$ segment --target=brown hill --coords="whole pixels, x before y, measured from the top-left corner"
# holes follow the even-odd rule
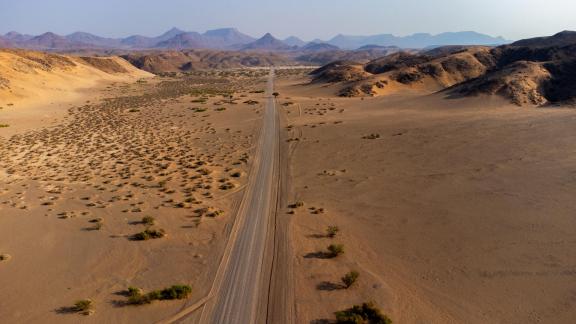
[[[271,53],[266,53],[231,51],[197,50],[187,50],[183,51],[159,51],[130,53],[122,57],[140,69],[156,74],[170,72],[182,72],[207,69],[216,69],[269,66],[276,65],[293,65],[297,63],[288,57],[279,54]]]
[[[500,95],[519,105],[527,104],[540,105],[551,103],[576,103],[576,32],[563,32],[553,36],[531,39],[493,48],[479,46],[442,48],[416,54],[406,53],[396,53],[369,62],[361,68],[356,64],[347,64],[327,65],[321,72],[313,75],[313,82],[339,82],[343,84],[338,93],[343,96],[384,95],[401,91],[415,90],[429,93],[442,91],[450,97],[484,95]],[[359,78],[349,78],[352,69]],[[368,73],[362,76],[362,72]]]
[[[375,59],[380,58],[388,54],[399,52],[400,49],[396,47],[371,47],[362,49],[350,51],[351,50],[334,50],[312,51],[313,52],[305,51],[294,58],[303,63],[324,65],[336,61],[350,61],[366,63]]]
[[[499,95],[508,98],[514,103],[518,105],[530,104],[539,105],[547,103],[548,101],[543,94],[543,84],[551,80],[551,75],[547,69],[540,63],[525,61],[519,61],[508,65],[501,69],[495,70],[483,76],[458,85],[453,89],[448,90],[452,96],[471,96],[484,94],[493,95]]]
[[[321,82],[327,82],[331,83],[338,82],[351,82],[363,80],[367,78],[370,74],[365,71],[364,67],[361,63],[350,61],[337,61],[329,64],[313,71],[312,74],[315,76],[314,81]]]
[[[431,92],[435,92],[482,75],[495,64],[486,58],[489,48],[483,47],[473,47],[448,55],[435,58],[430,56],[403,52],[392,54],[372,61],[362,66],[354,65],[329,68],[322,74],[314,74],[314,82],[335,82],[348,81],[340,91],[340,95],[345,96],[372,95],[384,95],[406,90],[415,90]],[[349,69],[355,69],[357,78],[353,79],[349,78]],[[337,76],[341,72],[342,76]],[[327,74],[331,78],[326,78]]]
[[[554,35],[550,37],[540,37],[522,40],[515,42],[509,45],[516,47],[548,47],[557,46],[559,47],[571,45],[576,43],[576,31],[564,31]]]

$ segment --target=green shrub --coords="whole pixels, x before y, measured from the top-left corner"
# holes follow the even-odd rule
[[[225,213],[223,212],[225,211],[219,210],[214,210],[214,211],[206,213],[207,218],[208,217],[210,217],[214,218],[219,216]]]
[[[144,295],[130,296],[127,303],[131,305],[139,305],[150,304],[153,300],[150,299],[147,293],[146,295]]]
[[[191,292],[191,287],[190,287],[186,285],[174,285],[172,286],[164,289],[160,291],[160,299],[163,300],[184,299],[188,297]]]
[[[342,282],[343,282],[345,287],[348,288],[352,286],[357,280],[359,276],[359,273],[356,271],[350,271],[341,278]]]
[[[143,225],[151,226],[155,225],[155,221],[154,217],[150,216],[144,216],[141,221]]]
[[[7,124],[0,124],[0,128],[6,128],[10,126]]]
[[[344,253],[344,246],[341,244],[332,244],[327,247],[328,251],[327,256],[333,258],[339,256],[339,255]]]
[[[385,315],[371,302],[367,303],[363,303],[362,305],[354,305],[352,308],[342,311],[335,312],[336,319],[337,323],[348,324],[392,324],[392,320]]]
[[[129,287],[127,292],[128,298],[128,304],[133,305],[141,305],[148,304],[156,300],[167,300],[184,299],[188,298],[192,291],[191,287],[187,285],[173,285],[173,286],[159,290],[154,290],[148,293],[144,294],[142,290],[138,288],[133,287]]]
[[[159,230],[153,229],[147,229],[142,232],[134,234],[132,237],[133,240],[141,241],[143,240],[156,239],[164,237],[166,235],[164,230],[162,229],[157,229]]]
[[[364,139],[371,139],[371,140],[375,139],[379,139],[380,137],[380,135],[378,134],[371,134],[361,137]]]
[[[127,294],[129,297],[133,297],[142,295],[143,292],[141,288],[134,287],[130,286],[132,287],[128,287]]]
[[[83,300],[77,300],[72,308],[72,311],[83,314],[84,315],[88,315],[92,313],[93,309],[93,303],[90,299],[87,299]]]
[[[300,201],[298,201],[294,203],[289,205],[288,207],[294,209],[299,208],[304,206],[304,202]]]
[[[339,228],[336,226],[328,226],[328,228],[326,230],[326,236],[332,238],[334,238],[339,231]]]
[[[101,230],[103,226],[104,220],[101,218],[97,218],[89,220],[89,222],[94,224],[94,226],[90,228],[87,229],[90,230]]]
[[[235,185],[234,184],[230,182],[227,182],[222,184],[219,187],[220,190],[227,190],[235,188]]]

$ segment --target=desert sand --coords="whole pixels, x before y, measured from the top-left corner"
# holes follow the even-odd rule
[[[147,77],[107,78],[78,88],[70,102],[67,97],[46,106],[25,103],[26,99],[11,98],[10,105],[0,112],[0,119],[15,109],[9,127],[0,129],[0,253],[11,257],[0,262],[0,318],[8,323],[129,323],[155,322],[166,318],[205,297],[209,290],[247,178],[254,141],[258,131],[266,71],[215,71],[174,78]],[[143,306],[127,306],[125,292],[130,285],[149,291],[170,286],[176,284],[192,286],[191,298],[183,301],[163,301]],[[95,313],[87,317],[69,311],[76,301],[83,299],[93,300]],[[162,238],[137,241],[134,236],[148,228],[165,234]],[[153,217],[152,224],[145,224],[142,219],[147,216]],[[59,90],[46,92],[58,99]]]
[[[290,217],[294,259],[296,323],[328,323],[335,318],[333,312],[367,301],[373,301],[396,323],[570,323],[576,315],[574,307],[576,242],[572,235],[576,222],[573,216],[576,182],[574,178],[576,117],[574,110],[566,107],[538,108],[531,106],[519,107],[502,98],[485,96],[462,99],[446,99],[443,95],[408,92],[373,98],[338,98],[334,86],[306,84],[308,79],[291,77],[280,83],[289,149],[289,202],[303,202],[302,208],[283,208],[284,217]],[[357,284],[345,290],[340,278],[352,269],[360,272]],[[344,245],[344,255],[328,259],[323,252],[332,243]],[[337,226],[340,230],[333,239],[326,236],[327,226]]]
[[[574,256],[576,252],[573,211],[574,163],[576,115],[570,107],[541,108],[515,105],[505,98],[486,96],[453,99],[414,88],[376,97],[338,98],[340,84],[311,84],[305,70],[278,70],[276,85],[282,130],[279,210],[275,219],[275,269],[287,277],[284,284],[274,278],[280,289],[293,289],[295,323],[331,323],[336,311],[371,300],[396,323],[569,323],[575,316]],[[203,300],[210,291],[246,185],[262,119],[266,70],[197,71],[177,76],[155,77],[126,65],[115,57],[112,64],[76,58],[38,57],[23,65],[33,72],[8,75],[0,102],[0,141],[0,316],[8,323],[135,323],[162,321]],[[144,306],[126,305],[126,288],[133,286],[149,291],[176,284],[192,286],[191,298],[180,301],[160,301]],[[95,312],[86,317],[69,311],[69,307],[82,298],[93,300]],[[357,282],[346,290],[340,278],[350,270],[360,273]],[[325,251],[330,244],[343,244],[344,253],[331,259]],[[141,241],[134,239],[147,228],[162,237]],[[326,235],[329,225],[340,229],[333,238]],[[69,70],[78,79],[60,80]],[[193,312],[185,320],[198,323],[199,317]],[[49,89],[37,81],[57,85]],[[54,60],[65,67],[54,68]]]

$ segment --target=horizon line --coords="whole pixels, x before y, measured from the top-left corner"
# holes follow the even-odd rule
[[[284,37],[277,37],[271,32],[265,32],[260,36],[254,36],[250,34],[242,32],[238,27],[222,27],[206,29],[202,32],[193,30],[185,30],[178,27],[172,27],[154,36],[139,34],[128,34],[124,36],[112,37],[114,36],[105,36],[101,34],[83,30],[78,30],[67,33],[62,33],[51,31],[50,30],[37,34],[24,33],[14,30],[10,30],[1,34],[0,36],[4,36],[10,33],[16,33],[23,35],[31,36],[35,37],[50,33],[60,36],[66,37],[75,33],[85,33],[104,38],[117,39],[123,39],[134,36],[141,36],[151,38],[157,37],[166,33],[172,30],[177,29],[185,33],[190,33],[195,32],[200,34],[204,34],[210,31],[230,29],[234,30],[251,37],[257,39],[269,34],[280,40],[284,40],[291,37],[295,37],[303,41],[309,42],[313,42],[316,40],[329,41],[339,36],[354,37],[368,37],[384,35],[390,35],[394,37],[403,38],[418,35],[424,35],[437,36],[450,33],[475,33],[494,38],[499,38],[506,41],[514,41],[517,39],[509,39],[501,35],[496,36],[489,34],[473,30],[447,31],[437,33],[421,32],[417,32],[406,34],[397,34],[382,32],[383,33],[360,34],[354,34],[338,33],[326,39],[319,37],[315,37],[308,41],[301,37],[294,34]],[[536,38],[540,36],[532,36]]]

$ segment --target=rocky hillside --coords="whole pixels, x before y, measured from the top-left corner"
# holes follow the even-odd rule
[[[401,91],[423,91],[429,93],[441,91],[452,97],[483,95],[500,95],[519,105],[529,104],[540,105],[555,103],[576,103],[576,32],[563,32],[552,36],[519,41],[511,44],[492,48],[479,46],[463,46],[439,48],[417,54],[401,52],[385,56],[362,65],[352,62],[338,62],[316,70],[313,75],[313,82],[341,83],[339,95],[346,96],[384,95]]]
[[[277,65],[293,65],[298,63],[288,57],[279,54],[269,53],[230,51],[196,50],[186,50],[182,51],[164,51],[142,52],[136,52],[121,56],[140,69],[153,73],[158,74],[169,72],[183,72],[206,69],[219,69],[249,67],[255,67]]]
[[[365,63],[392,53],[400,52],[400,48],[392,46],[388,47],[378,46],[370,46],[356,50],[344,50],[331,48],[326,50],[318,50],[306,51],[297,54],[295,58],[296,60],[305,64],[324,65],[336,61],[344,61],[363,62]]]

